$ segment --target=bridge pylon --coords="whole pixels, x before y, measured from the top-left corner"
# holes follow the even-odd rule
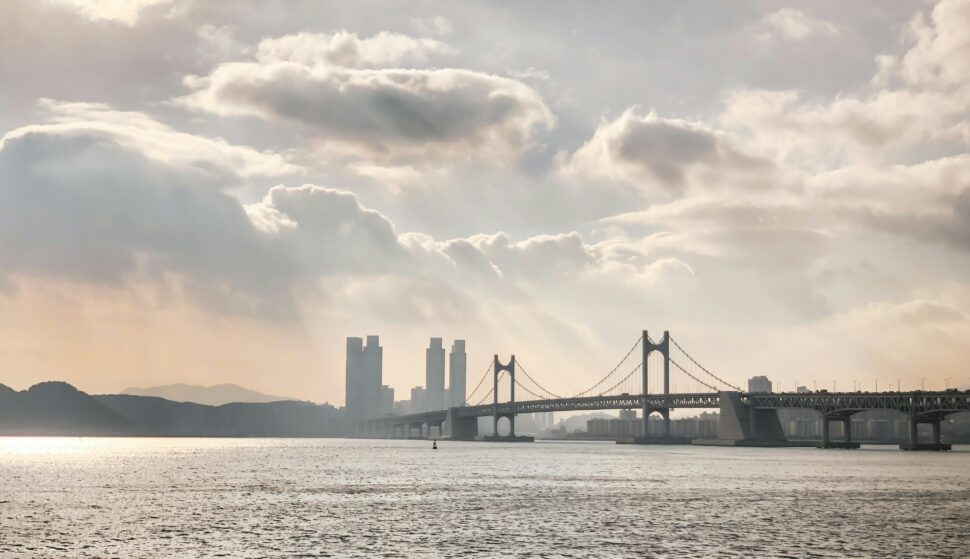
[[[649,415],[654,412],[660,413],[664,421],[664,439],[670,439],[670,395],[669,388],[670,358],[669,354],[670,342],[669,331],[665,330],[662,339],[658,342],[653,342],[650,338],[646,329],[642,331],[642,363],[641,367],[642,381],[642,425],[644,438],[649,437],[648,422]],[[663,399],[664,405],[660,407],[648,407],[649,379],[648,357],[655,351],[661,353],[663,357]]]
[[[493,358],[493,436],[498,438],[498,421],[500,417],[498,405],[499,381],[502,372],[507,372],[510,377],[510,403],[514,405],[515,399],[515,354],[511,356],[510,361],[506,364],[501,363],[496,353]],[[510,426],[509,438],[515,438],[515,414],[508,415]]]
[[[493,358],[493,402],[492,406],[493,426],[493,434],[482,438],[487,441],[518,442],[532,442],[535,437],[527,436],[516,436],[515,431],[515,389],[516,383],[515,376],[517,366],[514,353],[507,364],[500,363],[497,353]],[[508,373],[510,381],[510,396],[509,405],[504,412],[500,410],[498,398],[500,377],[504,373]],[[498,432],[498,422],[500,417],[508,417],[510,429],[508,436],[500,436]]]

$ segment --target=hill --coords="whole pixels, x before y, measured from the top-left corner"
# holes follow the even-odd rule
[[[122,391],[123,395],[152,396],[178,402],[187,402],[215,406],[238,402],[257,403],[275,402],[296,399],[260,393],[235,384],[221,384],[209,386],[183,384],[179,383],[145,388],[131,387]]]
[[[303,437],[339,436],[343,430],[342,413],[332,406],[293,401],[250,403],[236,403],[214,406],[185,402],[177,402],[157,397],[119,394],[91,396],[64,382],[43,382],[19,393],[0,384],[0,435],[56,436],[101,435],[162,436],[230,436]]]
[[[9,435],[116,435],[129,433],[130,429],[128,422],[124,417],[104,406],[95,399],[64,382],[42,382],[22,392],[16,392],[4,386],[0,393],[0,434]]]

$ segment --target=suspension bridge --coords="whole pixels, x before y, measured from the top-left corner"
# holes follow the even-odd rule
[[[523,413],[633,409],[641,410],[642,435],[629,442],[645,444],[675,444],[688,442],[670,436],[671,411],[677,409],[715,409],[719,411],[718,438],[708,443],[731,446],[788,446],[777,412],[785,408],[816,410],[822,416],[822,435],[818,447],[856,448],[860,445],[852,440],[851,415],[872,410],[893,410],[906,414],[909,420],[909,440],[900,447],[909,450],[949,450],[950,445],[941,442],[940,423],[948,414],[970,411],[970,392],[861,392],[749,393],[703,366],[666,331],[656,342],[645,330],[614,367],[585,390],[567,395],[552,391],[531,375],[514,354],[505,364],[495,355],[462,406],[405,415],[391,415],[359,422],[358,435],[388,438],[413,438],[415,428],[421,433],[436,429],[439,437],[457,440],[522,441],[532,439],[515,434],[515,416]],[[674,369],[675,379],[698,388],[695,392],[671,392],[671,365]],[[655,414],[663,420],[663,434],[649,437],[648,419]],[[662,356],[662,366],[657,379],[651,379],[649,357],[656,352]],[[492,434],[480,437],[478,431],[479,417],[492,417]],[[932,425],[931,441],[919,441],[918,425],[922,423]],[[830,423],[842,423],[843,440],[833,441],[830,436]],[[508,383],[509,400],[499,402],[500,380]],[[499,421],[505,419],[508,424],[508,435],[499,435]],[[529,399],[516,400],[516,389],[528,395]]]

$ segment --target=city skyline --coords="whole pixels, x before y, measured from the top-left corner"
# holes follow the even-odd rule
[[[425,371],[424,384],[399,390],[385,383],[383,372],[384,356],[379,335],[367,335],[365,346],[363,337],[346,337],[345,380],[345,407],[347,419],[352,422],[376,418],[385,415],[414,413],[464,405],[466,398],[466,367],[465,340],[457,339],[452,342],[451,350],[447,352],[447,368],[443,337],[431,337],[425,352]]]
[[[20,389],[53,378],[103,394],[134,386],[235,383],[260,391],[342,404],[346,396],[344,340],[360,332],[380,332],[384,340],[383,382],[402,398],[425,379],[426,333],[448,332],[468,341],[467,374],[475,377],[494,355],[516,355],[558,393],[578,391],[643,329],[673,331],[733,384],[761,374],[780,387],[938,389],[970,386],[963,364],[970,359],[969,133],[965,108],[970,95],[970,6],[965,0],[889,1],[866,7],[828,0],[802,5],[747,0],[731,7],[691,1],[660,5],[622,1],[608,10],[593,10],[581,3],[404,5],[368,1],[358,7],[298,0],[277,11],[256,0],[235,4],[183,0],[13,0],[4,6],[0,36],[0,94],[0,354],[5,364],[3,383]]]

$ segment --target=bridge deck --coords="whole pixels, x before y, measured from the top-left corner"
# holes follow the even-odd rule
[[[740,393],[742,402],[756,408],[770,409],[791,408],[813,409],[827,415],[850,414],[869,410],[890,409],[906,413],[916,412],[919,416],[929,418],[970,410],[970,392],[932,392],[836,393],[816,392],[812,393],[780,393],[776,394]],[[499,415],[560,411],[588,411],[612,409],[642,409],[644,396],[637,394],[619,394],[621,395],[522,401],[499,403],[496,409]],[[648,393],[646,400],[647,410],[678,409],[719,409],[721,392],[660,395]],[[377,418],[370,422],[387,424],[420,423],[434,423],[444,421],[448,410],[438,410],[421,413]],[[456,408],[457,417],[490,417],[496,410],[493,404]]]

